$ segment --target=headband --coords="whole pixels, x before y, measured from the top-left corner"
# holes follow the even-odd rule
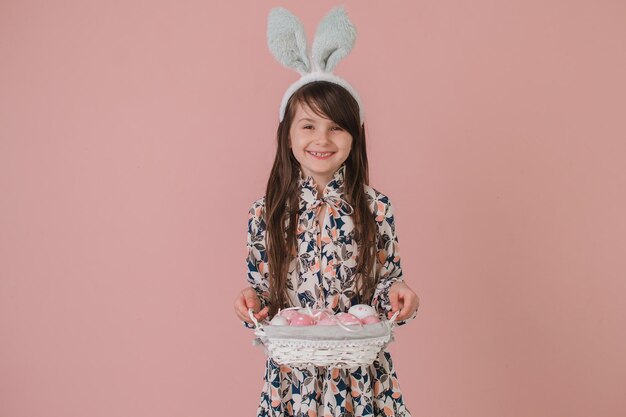
[[[301,78],[289,86],[283,96],[279,112],[279,118],[282,123],[289,98],[301,87],[306,84],[317,81],[327,81],[343,86],[358,102],[361,125],[364,120],[364,115],[362,103],[356,91],[349,83],[332,72],[337,63],[349,54],[354,44],[356,37],[356,30],[347,16],[342,6],[336,6],[322,19],[317,28],[312,45],[310,56],[309,55],[304,27],[298,18],[286,9],[280,7],[274,8],[269,12],[267,32],[268,47],[277,61],[286,67],[294,69],[300,74]]]

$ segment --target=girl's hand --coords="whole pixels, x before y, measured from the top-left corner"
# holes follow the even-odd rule
[[[251,287],[247,287],[238,294],[234,305],[236,314],[238,318],[250,324],[252,324],[248,311],[251,307],[255,313],[254,316],[258,321],[264,320],[268,315],[269,308],[267,306],[260,311],[259,310],[261,306],[261,302],[255,290]]]
[[[389,319],[396,311],[401,310],[395,321],[401,321],[410,318],[419,306],[419,298],[416,293],[411,290],[403,281],[398,281],[393,284],[389,290],[389,299],[391,304],[392,310],[388,315]]]

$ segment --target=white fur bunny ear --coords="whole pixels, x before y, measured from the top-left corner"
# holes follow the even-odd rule
[[[278,7],[271,10],[268,17],[267,37],[269,49],[277,60],[283,65],[294,69],[302,75],[310,72],[310,66],[307,54],[307,42],[304,28],[299,19],[285,8]]]
[[[358,105],[361,124],[364,120],[363,105],[355,89],[346,81],[332,72],[337,63],[349,54],[355,42],[356,36],[356,30],[347,16],[343,6],[336,6],[322,20],[318,26],[313,42],[311,54],[309,59],[305,32],[303,26],[297,17],[287,10],[281,7],[271,9],[268,18],[267,38],[269,49],[277,60],[286,67],[293,68],[301,74],[300,79],[290,85],[283,95],[279,111],[279,121],[283,121],[289,99],[298,89],[306,84],[319,81],[330,82],[344,87],[354,98]]]
[[[339,61],[349,54],[355,42],[356,36],[356,30],[352,23],[347,16],[343,6],[337,6],[330,11],[319,24],[313,41],[311,57],[314,71],[331,72]]]

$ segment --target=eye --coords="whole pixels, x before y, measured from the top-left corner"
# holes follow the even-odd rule
[[[334,126],[332,129],[334,130],[341,131],[344,129],[339,126]]]
[[[311,129],[314,127],[311,125],[306,125],[302,127],[305,129]]]

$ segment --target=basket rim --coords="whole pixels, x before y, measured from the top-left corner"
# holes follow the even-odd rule
[[[251,308],[248,309],[248,314],[254,324],[254,329],[263,331],[264,325],[258,321],[254,315],[254,310]],[[392,316],[391,318],[381,321],[391,329],[397,325],[396,320],[401,310],[397,310]],[[348,331],[355,331],[349,328],[345,325],[339,322],[338,325]],[[299,308],[303,308],[301,307],[291,307],[288,309]]]

